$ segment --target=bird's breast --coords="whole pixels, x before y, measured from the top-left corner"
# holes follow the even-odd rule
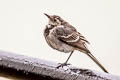
[[[45,38],[49,46],[52,47],[54,49],[58,50],[59,51],[67,53],[70,52],[74,50],[73,47],[61,41],[61,40],[58,39],[57,35],[56,35],[56,30],[57,32],[61,32],[61,33],[59,33],[59,36],[60,34],[63,34],[64,31],[62,31],[63,29],[60,28],[64,28],[64,26],[57,26],[57,27],[49,28],[47,27],[46,30],[44,32],[46,34]],[[59,30],[61,30],[61,31],[57,31],[59,27]],[[46,32],[45,32],[46,31]]]
[[[58,39],[53,35],[48,35],[46,38],[46,40],[50,47],[52,47],[52,48],[57,50],[63,52],[67,53],[73,51],[74,50],[73,47],[68,45],[64,43]]]

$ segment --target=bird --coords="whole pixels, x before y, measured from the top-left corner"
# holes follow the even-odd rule
[[[84,53],[94,61],[104,72],[108,73],[108,72],[99,61],[95,58],[87,47],[87,44],[90,44],[88,40],[79,32],[77,31],[75,27],[74,27],[66,21],[59,16],[57,15],[49,15],[45,13],[44,12],[45,17],[46,15],[49,21],[44,30],[44,35],[45,39],[49,46],[58,51],[66,53],[70,53],[70,54],[66,61],[58,66],[57,67],[57,68],[62,67],[68,65],[69,65],[68,62],[68,61],[75,50],[77,50],[83,53]]]

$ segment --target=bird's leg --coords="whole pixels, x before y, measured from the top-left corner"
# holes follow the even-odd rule
[[[66,61],[58,66],[56,66],[58,67],[56,68],[63,67],[71,64],[67,64],[67,63],[74,51],[72,51]]]
[[[65,63],[67,64],[67,63],[71,56],[74,51],[72,51],[67,59]]]

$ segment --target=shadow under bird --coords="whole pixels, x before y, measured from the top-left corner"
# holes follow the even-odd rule
[[[100,63],[91,53],[86,46],[86,43],[90,44],[89,43],[84,36],[80,35],[82,34],[78,32],[74,27],[64,20],[59,16],[55,15],[49,15],[45,13],[44,13],[48,18],[49,19],[49,23],[46,26],[45,31],[44,29],[44,34],[46,41],[51,48],[52,46],[52,48],[65,53],[70,53],[70,54],[65,63],[63,63],[58,66],[57,67],[57,68],[62,67],[68,65],[67,63],[74,51],[75,50],[77,50],[84,53],[92,59],[104,72],[108,73],[108,72]]]

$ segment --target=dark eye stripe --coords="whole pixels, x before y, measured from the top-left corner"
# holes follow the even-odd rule
[[[56,22],[56,19],[54,19],[54,22]]]

